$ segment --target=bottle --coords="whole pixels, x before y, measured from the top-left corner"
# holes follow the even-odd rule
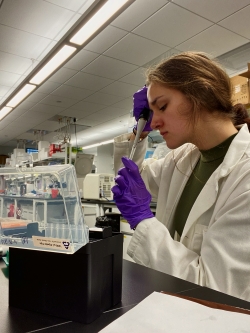
[[[8,217],[14,217],[14,204],[10,204],[9,208]]]

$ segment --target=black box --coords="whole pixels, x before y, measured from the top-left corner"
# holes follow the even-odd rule
[[[111,226],[113,232],[120,232],[120,218],[121,214],[117,213],[105,213],[105,215],[104,216],[100,216],[96,218],[96,222],[95,226],[98,227],[104,227]]]
[[[9,255],[9,305],[15,307],[47,314],[74,321],[85,323],[90,323],[100,316],[103,311],[107,310],[121,301],[122,283],[122,267],[123,235],[118,233],[109,238],[93,240],[73,254],[66,254],[32,250],[15,248],[10,248]]]

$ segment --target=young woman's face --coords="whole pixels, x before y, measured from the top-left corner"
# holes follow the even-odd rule
[[[193,141],[193,127],[190,121],[190,115],[192,111],[192,106],[189,100],[186,98],[184,94],[177,90],[168,88],[160,84],[156,83],[149,84],[147,95],[150,109],[153,111],[153,116],[151,124],[151,127],[160,131],[160,133],[163,137],[167,144],[170,149],[174,149],[186,143]]]

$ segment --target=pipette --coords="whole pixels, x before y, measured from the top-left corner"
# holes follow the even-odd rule
[[[143,131],[148,120],[150,116],[150,109],[144,108],[140,115],[137,125],[137,130],[133,146],[132,147],[131,152],[129,158],[130,159],[132,160],[134,156],[135,151],[138,143],[140,139],[141,134]]]

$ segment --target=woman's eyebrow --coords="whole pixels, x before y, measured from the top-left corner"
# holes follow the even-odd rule
[[[163,95],[157,97],[152,101],[153,102],[149,104],[154,105],[155,105],[157,101],[159,98],[163,97]]]

